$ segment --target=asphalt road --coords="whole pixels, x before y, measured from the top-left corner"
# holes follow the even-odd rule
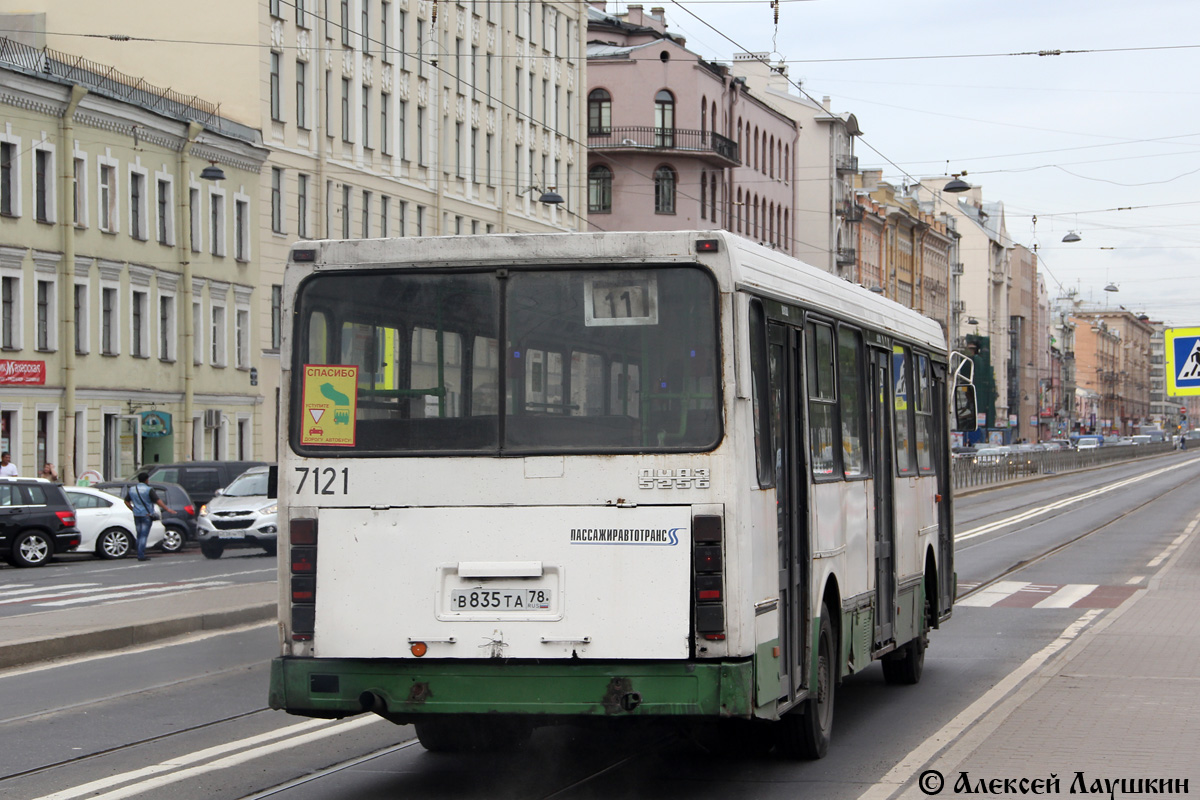
[[[708,742],[684,740],[667,728],[597,730],[566,727],[541,729],[517,752],[470,756],[427,753],[412,741],[411,730],[366,715],[342,721],[311,721],[266,710],[267,664],[277,649],[274,627],[267,624],[109,655],[0,673],[0,777],[0,795],[9,798],[157,797],[188,798],[503,798],[720,797],[857,799],[871,794],[885,775],[1035,654],[1080,621],[1095,620],[1148,582],[1165,550],[1200,509],[1196,481],[1200,457],[1178,454],[974,494],[957,502],[959,605],[944,628],[933,633],[921,683],[911,687],[886,687],[877,664],[846,680],[837,695],[834,741],[825,760],[794,763],[775,757],[725,757]],[[268,559],[251,554],[213,562],[187,554],[144,564],[177,582],[270,579]],[[28,579],[58,583],[140,579],[141,566],[96,562],[55,565]],[[0,585],[38,571],[0,572]]]

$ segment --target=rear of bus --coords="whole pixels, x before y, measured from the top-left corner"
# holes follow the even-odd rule
[[[733,338],[717,276],[720,254],[702,256],[694,236],[672,236],[673,252],[630,235],[504,236],[305,243],[294,249],[284,288],[291,325],[284,338],[279,483],[282,657],[272,663],[271,706],[311,717],[341,717],[370,710],[396,722],[417,722],[422,743],[433,749],[461,749],[520,736],[534,720],[651,715],[709,717],[752,715],[752,652],[732,654],[727,640],[723,486],[737,478],[721,468],[731,445],[723,430],[723,387],[733,382],[732,356],[722,354],[721,341]]]

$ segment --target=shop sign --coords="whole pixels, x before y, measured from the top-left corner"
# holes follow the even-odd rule
[[[46,366],[44,361],[28,361],[0,359],[0,384],[44,385],[46,378]]]
[[[142,435],[145,438],[163,437],[171,434],[171,413],[151,410],[140,412]]]

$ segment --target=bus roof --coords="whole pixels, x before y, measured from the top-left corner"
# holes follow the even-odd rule
[[[793,303],[857,321],[864,326],[920,343],[942,353],[946,350],[946,335],[937,321],[829,273],[725,230],[696,231],[505,234],[311,241],[295,242],[289,262],[303,268],[397,266],[408,267],[559,264],[664,263],[702,263],[714,269],[722,292],[745,291],[784,302]],[[698,252],[697,241],[718,241],[715,252]],[[297,251],[309,251],[297,260]]]

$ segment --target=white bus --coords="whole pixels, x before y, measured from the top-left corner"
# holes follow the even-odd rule
[[[791,755],[820,758],[829,746],[835,689],[842,678],[880,659],[887,682],[914,683],[920,678],[928,632],[950,616],[954,592],[949,446],[952,415],[973,426],[973,388],[963,386],[959,414],[951,414],[954,375],[943,329],[936,322],[853,284],[723,231],[510,235],[305,242],[293,246],[285,278],[279,473],[281,656],[272,662],[270,705],[295,714],[331,719],[371,711],[397,723],[414,723],[422,745],[433,750],[489,749],[519,741],[536,725],[566,721],[661,718],[713,726]]]

